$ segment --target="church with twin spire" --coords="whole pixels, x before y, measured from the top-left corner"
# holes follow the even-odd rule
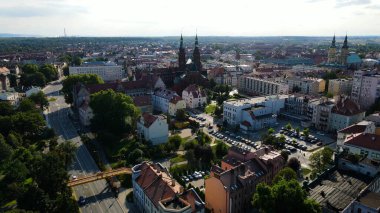
[[[335,34],[333,38],[333,39],[328,51],[328,58],[327,63],[330,64],[334,64],[347,65],[347,58],[349,54],[349,50],[347,38],[347,35],[346,35],[342,46],[340,52],[340,54],[338,54],[336,44]]]
[[[178,55],[178,66],[180,71],[196,71],[201,72],[202,70],[201,58],[200,53],[198,39],[198,37],[196,33],[195,39],[195,43],[192,58],[188,60],[186,60],[186,53],[185,49],[183,45],[183,37],[181,33],[179,52]]]

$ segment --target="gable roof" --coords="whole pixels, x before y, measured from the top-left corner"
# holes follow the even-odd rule
[[[352,137],[346,141],[345,142],[344,144],[346,145],[360,147],[372,150],[380,151],[380,136],[374,134],[370,134],[362,133],[355,137]]]
[[[158,117],[146,112],[144,112],[141,117],[142,117],[144,122],[144,126],[148,128],[158,119]]]
[[[143,96],[137,96],[133,97],[133,101],[135,105],[139,107],[143,106],[147,106],[152,104],[151,101],[151,96],[147,95]]]
[[[346,97],[341,97],[337,102],[335,106],[332,109],[332,113],[348,116],[352,116],[363,112],[364,111],[360,110],[360,106],[350,99]]]

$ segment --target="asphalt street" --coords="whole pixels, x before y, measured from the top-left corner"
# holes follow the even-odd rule
[[[100,171],[98,167],[87,149],[82,143],[76,129],[68,117],[69,107],[65,102],[63,96],[58,93],[62,86],[59,82],[48,86],[43,89],[44,93],[50,98],[54,97],[56,100],[50,102],[49,108],[46,112],[47,116],[46,115],[47,122],[63,140],[69,140],[75,143],[78,148],[77,149],[74,162],[69,169],[69,173],[71,177],[74,175],[78,177],[94,174]],[[88,213],[92,212],[101,213],[112,212],[116,213],[123,212],[127,212],[123,205],[121,205],[117,199],[115,199],[114,194],[110,189],[106,181],[104,180],[100,180],[95,182],[85,184],[72,188],[77,199],[81,196],[86,197],[86,204],[80,208],[81,212]]]

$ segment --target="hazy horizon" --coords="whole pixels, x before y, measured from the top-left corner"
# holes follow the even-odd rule
[[[287,1],[269,0],[265,1],[255,0],[239,0],[231,2],[226,0],[214,1],[208,1],[196,0],[189,2],[174,0],[159,1],[155,0],[126,1],[118,0],[101,1],[97,0],[63,0],[59,1],[51,0],[14,0],[3,2],[0,6],[0,15],[1,33],[28,35],[43,37],[52,37],[63,36],[65,28],[67,36],[86,37],[156,37],[179,36],[182,32],[184,36],[194,36],[197,30],[199,36],[223,36],[256,37],[279,36],[302,36],[331,37],[334,33],[338,36],[367,36],[376,36],[380,35],[380,5],[380,1],[368,0],[293,0]]]

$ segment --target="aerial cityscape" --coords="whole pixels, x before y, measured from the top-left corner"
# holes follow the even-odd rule
[[[29,1],[15,0],[0,4],[0,180],[0,212],[19,213],[39,212],[44,213],[140,213],[339,213],[380,213],[380,27],[380,2],[368,0],[223,1],[195,1],[187,3],[172,0],[164,1],[143,0],[136,2],[113,0],[108,1],[36,0]]]

